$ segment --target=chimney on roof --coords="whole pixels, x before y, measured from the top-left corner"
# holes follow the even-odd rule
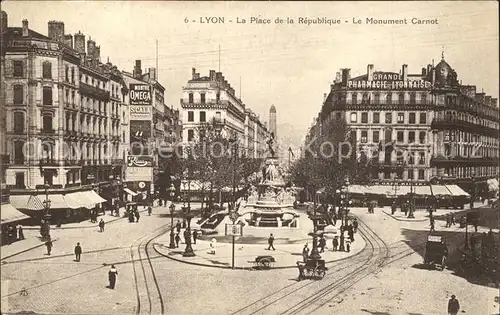
[[[352,69],[347,68],[346,69],[342,69],[342,82],[343,84],[347,84],[347,81],[350,80],[351,76],[350,75],[350,70]]]
[[[141,60],[136,60],[135,62],[135,66],[133,72],[133,77],[140,80],[141,78],[142,80],[142,73],[141,64]]]
[[[6,29],[7,31],[8,25],[8,16],[6,12],[2,10],[1,12],[0,19],[1,20],[0,25],[0,33],[3,33]]]
[[[425,71],[427,71],[425,67],[422,67],[422,76],[426,76],[427,72]]]
[[[408,66],[407,64],[403,64],[402,67],[402,73],[403,81],[406,81],[408,77]]]
[[[22,35],[23,37],[27,37],[29,35],[29,31],[28,20],[26,19],[25,18],[22,22]]]
[[[89,39],[87,41],[87,55],[90,59],[94,60],[95,58],[95,41],[93,41],[89,36]]]
[[[101,61],[100,56],[100,46],[95,46],[94,53],[94,60],[98,61],[99,62]]]
[[[373,64],[368,64],[367,69],[367,79],[368,81],[372,81],[373,80],[374,66]]]
[[[325,102],[327,98],[328,94],[326,93],[324,93],[323,103],[324,102]]]
[[[48,37],[54,40],[62,42],[64,39],[65,30],[64,27],[64,22],[58,21],[49,21],[48,24]]]
[[[70,34],[66,34],[68,35],[64,35],[64,44],[69,47],[72,48],[73,48],[73,36]]]
[[[491,98],[491,106],[495,107],[496,109],[498,106],[498,99],[496,98]]]
[[[85,54],[85,35],[83,34],[79,31],[78,33],[74,35],[74,42],[75,50],[80,53]]]
[[[157,80],[156,75],[156,68],[152,67],[150,67],[149,70],[149,76],[151,80],[155,80],[155,81]]]
[[[209,74],[210,81],[215,81],[215,70],[211,70],[210,69]]]
[[[193,80],[197,78],[195,78],[196,76],[196,68],[193,67],[192,70],[192,78]]]

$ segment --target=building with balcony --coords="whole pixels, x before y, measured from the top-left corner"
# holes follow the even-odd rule
[[[202,126],[210,122],[214,122],[222,126],[221,134],[226,137],[236,137],[243,148],[246,155],[256,158],[262,158],[265,154],[266,139],[270,136],[267,127],[260,121],[259,117],[250,110],[240,99],[235,96],[235,91],[221,73],[211,69],[208,76],[201,77],[194,67],[192,70],[192,77],[183,88],[182,97],[180,101],[182,110],[181,114],[182,126],[183,126],[182,139],[184,143],[195,141],[199,137]]]
[[[375,71],[373,65],[368,65],[366,74],[351,78],[350,69],[343,69],[338,73],[329,93],[325,97],[321,111],[309,131],[306,141],[321,133],[324,125],[343,120],[349,125],[350,138],[354,140],[357,160],[365,153],[370,163],[371,181],[375,183],[414,183],[457,184],[470,193],[477,195],[486,195],[488,179],[497,181],[499,157],[499,112],[497,99],[477,92],[475,86],[465,85],[458,81],[457,74],[444,58],[436,65],[429,64],[418,73],[409,73],[407,64],[398,72]]]
[[[109,196],[104,199],[97,194],[108,190],[114,180],[121,178],[122,168],[120,137],[120,111],[123,98],[123,80],[119,71],[111,63],[103,64],[100,60],[100,48],[90,38],[85,49],[85,37],[80,31],[74,36],[64,33],[64,22],[48,21],[48,37],[28,28],[28,21],[24,19],[22,27],[8,27],[6,36],[5,75],[3,90],[5,94],[6,139],[10,165],[6,172],[7,183],[11,192],[11,201],[15,202],[17,208],[35,211],[42,210],[46,192],[52,200],[51,209],[69,210],[65,215],[71,216],[71,209],[92,208],[105,201],[111,203],[114,196]],[[77,196],[77,192],[87,192],[86,197]]]

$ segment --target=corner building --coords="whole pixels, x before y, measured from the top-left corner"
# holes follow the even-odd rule
[[[104,203],[109,207],[118,198],[117,186],[122,174],[120,126],[120,111],[125,90],[120,73],[116,67],[110,63],[103,64],[100,60],[100,48],[91,38],[85,43],[85,35],[79,32],[73,36],[65,33],[63,22],[53,21],[48,22],[48,37],[28,28],[28,21],[24,20],[21,27],[8,27],[6,37],[4,93],[5,97],[6,137],[9,166],[6,172],[6,182],[11,193],[11,202],[17,209],[23,209],[37,218],[44,211],[43,201],[50,199],[51,215],[61,218],[82,215],[82,209],[91,209]]]
[[[266,141],[269,136],[269,131],[265,125],[256,114],[247,107],[240,99],[235,96],[235,91],[221,73],[211,69],[208,76],[201,77],[194,67],[192,70],[192,78],[183,89],[182,97],[180,101],[182,110],[181,115],[183,132],[182,137],[183,142],[186,143],[199,139],[203,131],[202,127],[208,123],[215,123],[221,126],[221,135],[228,137],[236,137],[238,140],[247,157],[254,158],[264,158],[266,151]]]
[[[351,78],[350,69],[341,69],[336,78],[317,118],[309,130],[308,139],[321,132],[321,126],[345,119],[350,129],[350,138],[356,146],[356,158],[370,161],[370,176],[372,183],[389,184],[393,183],[406,184],[456,184],[473,195],[484,195],[488,193],[488,183],[492,180],[497,182],[499,155],[498,135],[499,131],[499,113],[497,99],[476,91],[476,87],[471,85],[462,85],[457,78],[457,74],[445,60],[443,55],[442,60],[435,66],[429,64],[416,74],[409,73],[407,64],[403,65],[399,73],[393,72],[375,71],[372,64],[368,65],[366,74]]]

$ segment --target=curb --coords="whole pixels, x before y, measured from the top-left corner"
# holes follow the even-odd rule
[[[5,261],[3,260],[8,259],[10,258],[18,255],[32,250],[46,245],[42,242],[41,244],[35,246],[18,252],[5,257],[2,257],[0,261]],[[53,240],[51,241],[54,242],[58,240],[58,238],[57,238]]]
[[[64,226],[59,227],[51,226],[51,229],[58,230],[80,229],[85,228],[95,228],[99,226],[96,223],[95,225],[83,226],[75,226],[67,227],[69,226],[64,227]],[[122,216],[118,217],[120,218],[116,218],[112,220],[107,221],[106,224],[112,223],[122,219],[126,219],[128,217]],[[37,230],[40,228],[38,227],[23,227],[24,230]],[[143,212],[148,211],[146,210],[141,210],[140,213]]]
[[[428,220],[429,219],[415,219],[401,218],[401,219],[396,217],[391,214],[387,212],[382,210],[383,213],[394,219],[398,221],[411,222],[424,222]]]
[[[199,266],[206,267],[224,269],[234,269],[230,266],[217,266],[217,265],[194,262],[184,260],[173,257],[171,255],[165,254],[161,252],[156,248],[159,244],[153,244],[154,250],[160,255],[174,261],[186,264]],[[366,242],[365,240],[365,244],[361,250],[357,253],[353,255],[338,259],[327,261],[325,261],[325,264],[329,264],[332,263],[346,260],[357,256],[364,252],[367,246]],[[298,267],[295,265],[286,266],[273,267],[268,270],[275,269],[293,269]],[[236,267],[235,265],[234,270],[246,270],[253,271],[258,270],[251,267]]]

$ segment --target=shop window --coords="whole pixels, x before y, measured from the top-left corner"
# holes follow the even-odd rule
[[[24,189],[25,187],[25,177],[23,172],[19,172],[15,173],[15,188],[20,189]]]

